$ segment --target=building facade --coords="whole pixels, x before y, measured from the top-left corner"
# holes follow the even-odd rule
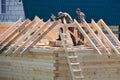
[[[23,0],[0,0],[0,22],[14,22],[18,20],[20,18],[22,18],[24,21],[25,17],[24,12],[22,1]]]

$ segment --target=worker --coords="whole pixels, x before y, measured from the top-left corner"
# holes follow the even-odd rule
[[[77,18],[78,23],[84,23],[85,19],[85,14],[82,12],[81,11],[78,7],[76,10]],[[78,37],[83,41],[84,41],[84,36],[82,35],[83,34],[78,31]],[[77,44],[79,45],[83,45],[83,43],[82,44],[79,40]],[[83,27],[83,29],[84,29],[84,28]]]
[[[83,23],[85,20],[85,14],[82,12],[81,11],[78,7],[76,10],[77,17],[77,21],[80,23]]]
[[[67,24],[74,22],[73,21],[71,17],[68,13],[64,12],[60,12],[62,11],[58,12],[58,17],[54,17],[56,21],[57,20],[61,20],[61,21],[64,25],[64,19],[65,19]],[[76,46],[76,41],[75,37],[71,34],[71,36],[74,46]],[[72,32],[74,32],[74,27],[69,27],[68,29]],[[59,37],[57,40],[61,40],[60,34]],[[63,29],[61,28],[60,29],[63,33]]]
[[[58,14],[57,20],[58,19],[60,19],[63,24],[64,22],[64,18],[66,21],[66,23],[72,23],[73,21],[71,17],[68,13],[64,12],[61,12],[61,10]]]

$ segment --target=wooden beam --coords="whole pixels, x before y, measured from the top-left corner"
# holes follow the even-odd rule
[[[93,37],[96,41],[98,45],[102,46],[102,42],[100,40],[91,28],[87,23],[86,20],[83,24],[84,27],[86,27],[84,28],[88,30],[89,34],[91,34],[90,38],[92,35]]]
[[[54,30],[54,29],[49,32],[49,33],[45,36],[47,40],[47,37],[49,41],[53,40],[52,41],[57,39],[58,37],[58,35],[59,27],[58,30]],[[51,22],[51,24],[52,24],[52,23]]]
[[[29,28],[25,31],[28,31],[24,34],[23,32],[21,35],[14,44],[13,43],[7,51],[5,51],[6,56],[7,55],[9,54],[12,53],[13,49],[14,50],[21,45],[23,44],[25,43],[23,43],[25,39],[29,38],[31,34],[34,30],[39,28],[40,24],[41,26],[43,22],[41,21],[43,20],[39,20],[37,24],[36,22],[36,25],[32,26],[34,25],[29,26]]]
[[[95,28],[96,26],[97,31],[101,34],[101,36],[105,43],[107,43],[108,46],[109,44],[109,47],[114,51],[112,52],[116,52],[119,56],[120,54],[119,52],[115,47],[109,40],[105,35],[100,28],[95,22],[93,19],[92,22],[90,23],[92,23]]]
[[[119,47],[120,45],[120,41],[118,39],[111,30],[107,25],[108,24],[104,24],[106,23],[101,19],[100,19],[97,24],[100,26],[104,27],[104,28],[109,34],[116,43]]]
[[[30,42],[30,44],[26,46],[24,50],[23,49],[21,53],[20,53],[22,57],[28,50],[28,49],[34,45],[40,40],[44,37],[45,37],[47,33],[53,29],[54,27],[60,23],[60,21],[55,21],[52,25],[48,26],[47,27],[49,28],[45,29],[45,27],[41,27],[41,29],[35,33],[38,34],[33,41]],[[44,28],[45,30],[43,30]]]
[[[70,33],[71,34],[77,39],[81,42],[84,43],[84,41],[79,38],[78,37],[78,36],[74,34],[74,33],[69,30],[68,30]]]
[[[91,40],[89,37],[82,28],[80,24],[75,20],[74,19],[74,23],[76,27],[77,25],[78,29],[88,41],[88,43],[89,41],[91,45],[101,56],[102,54],[100,51]]]
[[[8,35],[7,38],[1,42],[1,44],[2,46],[4,42],[4,46],[1,47],[0,52],[1,53],[5,50],[6,50],[8,46],[10,46],[13,42],[14,44],[14,41],[18,38],[16,37],[20,37],[18,36],[21,32],[20,31],[22,27],[23,27],[28,23],[29,23],[30,20],[27,20],[25,21],[18,26],[18,28],[16,28],[13,32],[9,33],[9,37]]]
[[[103,48],[102,49],[104,49],[108,55],[111,55],[110,51],[106,48],[106,46],[102,43],[101,38],[99,37],[100,39],[99,39]],[[99,30],[102,30],[99,28],[99,30],[97,29],[97,26],[95,25],[95,22],[94,23],[92,22],[91,25],[95,30],[98,31],[100,37],[101,36],[101,33],[99,32]],[[93,20],[92,20],[93,21]]]
[[[29,43],[33,38],[34,40],[35,35],[36,37],[35,32],[30,38],[29,36],[27,41],[22,43],[21,45],[17,47],[13,53],[13,55],[18,55],[16,54],[20,53],[21,50],[24,46],[25,48],[25,44],[26,46],[28,42]],[[49,20],[46,24],[48,25],[50,22]],[[33,24],[29,26],[33,27],[31,26],[35,24],[36,23],[31,23]],[[43,28],[47,27],[44,25],[43,25],[44,27]],[[40,29],[41,29],[41,28],[40,27]],[[39,30],[39,29],[38,28],[38,30]],[[36,30],[36,32],[37,32],[37,31]]]
[[[31,26],[40,19],[36,16],[32,22],[30,24],[30,20],[28,19],[26,20],[18,26],[18,28],[14,30],[14,31],[9,34],[8,38],[9,38],[11,39],[7,39],[3,41],[4,45],[4,47],[3,45],[0,51],[0,53],[4,52],[7,48],[8,47],[13,43],[14,43],[17,38],[21,36],[20,35],[24,34],[25,31],[31,27],[28,26]],[[28,25],[28,23],[29,23],[29,24]],[[4,43],[5,42],[7,43]]]
[[[94,32],[91,28],[87,23],[85,20],[84,25],[87,30],[88,30],[91,35],[91,37],[92,35],[98,44],[99,45],[103,48],[101,49],[104,49],[108,54],[109,56],[111,54],[107,48],[106,50],[106,48],[102,42],[99,38]],[[94,28],[95,28],[95,27],[94,26]]]
[[[13,55],[18,55],[16,54],[20,53],[21,49],[26,46],[28,45],[26,44],[28,44],[38,35],[40,30],[41,30],[41,25],[40,28],[36,30],[36,31],[33,35],[29,36],[27,40],[24,42],[23,41],[23,45],[22,43],[19,47],[17,47],[13,53]],[[42,23],[42,26],[44,28],[50,24],[50,21],[47,22],[47,23],[43,25]],[[27,35],[29,35],[32,33],[29,34],[29,31]],[[38,24],[38,26],[39,26],[39,25]]]
[[[14,27],[13,31],[10,32],[0,43],[0,45],[2,45],[6,42],[11,38],[14,36],[12,35],[15,35],[20,29],[24,27],[24,24],[25,26],[28,22],[29,24],[29,20],[25,20],[27,21],[23,22],[18,26],[16,27],[18,28]]]

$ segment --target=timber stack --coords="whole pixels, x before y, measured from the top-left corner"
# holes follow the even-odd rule
[[[73,23],[67,24],[63,24],[58,21],[51,21],[49,20],[45,22],[41,19],[36,16],[32,21],[28,19],[22,22],[21,19],[20,19],[11,25],[6,27],[0,25],[0,80],[119,80],[120,78],[120,52],[119,46],[120,48],[120,42],[104,21],[101,19],[96,23],[93,19],[90,24],[85,21],[84,23],[80,24],[79,24],[75,19]],[[76,39],[77,40],[84,44],[82,45],[73,46],[72,40],[70,36],[71,35],[73,35]],[[116,44],[114,45],[105,34],[104,35],[103,28],[109,34]],[[78,37],[77,32],[78,31],[84,36],[85,40],[83,41]],[[74,27],[77,31],[72,32],[67,29],[70,27]],[[59,33],[61,37],[61,41],[57,41],[56,38],[57,40]],[[63,29],[63,33],[58,30],[62,27]]]

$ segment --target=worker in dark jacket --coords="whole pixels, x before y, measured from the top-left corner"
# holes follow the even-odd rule
[[[82,12],[81,11],[78,7],[76,10],[77,18],[78,23],[84,23],[85,19],[85,14]],[[84,35],[83,37],[82,33],[78,32],[78,36],[83,42],[84,40]],[[84,44],[83,43],[82,44],[79,40],[78,43],[78,45]],[[83,27],[83,29],[84,29],[84,28]]]
[[[85,18],[85,14],[82,12],[81,11],[78,7],[76,10],[77,17],[77,21],[80,23],[82,23],[86,20],[84,20]]]

